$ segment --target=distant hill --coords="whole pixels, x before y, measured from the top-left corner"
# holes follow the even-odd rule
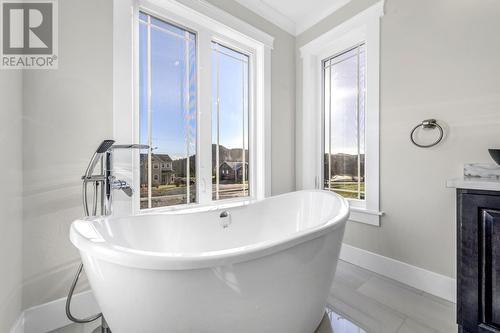
[[[172,166],[175,174],[178,177],[186,177],[186,163],[187,159],[186,158],[182,158],[182,159],[173,160]],[[190,176],[195,176],[196,166],[195,155],[191,155],[190,158]]]
[[[221,164],[223,161],[232,162],[242,162],[243,160],[243,151],[241,148],[239,149],[234,148],[230,149],[225,147],[221,145],[219,145],[219,160]],[[212,146],[212,163],[213,167],[215,165],[216,155],[217,146],[214,143]],[[249,162],[249,154],[248,150],[245,150],[245,161]]]

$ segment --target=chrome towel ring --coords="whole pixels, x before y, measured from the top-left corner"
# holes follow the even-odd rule
[[[410,136],[410,139],[412,143],[418,147],[423,148],[428,148],[432,147],[436,145],[442,141],[444,135],[444,131],[442,127],[442,126],[439,125],[435,119],[426,119],[412,129]],[[439,136],[437,140],[430,144],[424,145],[420,144],[415,141],[414,135],[416,130],[420,127],[424,129],[433,129],[437,128],[439,131]]]

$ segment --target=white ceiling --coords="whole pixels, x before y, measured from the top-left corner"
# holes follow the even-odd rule
[[[296,36],[303,32],[335,11],[349,2],[351,0],[235,0],[239,3],[253,11],[269,21],[275,24],[284,30]]]

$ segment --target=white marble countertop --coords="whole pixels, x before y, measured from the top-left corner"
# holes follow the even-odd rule
[[[452,179],[446,181],[446,187],[451,188],[471,189],[480,190],[496,191],[500,191],[500,179],[496,178],[491,178],[469,177],[464,177],[460,178],[456,178]]]

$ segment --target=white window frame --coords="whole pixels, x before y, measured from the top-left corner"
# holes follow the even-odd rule
[[[123,214],[135,214],[193,208],[233,206],[264,198],[271,195],[271,53],[273,46],[274,38],[212,5],[202,0],[187,0],[182,4],[174,0],[113,0],[113,135],[116,142],[139,142],[139,95],[138,90],[139,26],[138,19],[140,10],[196,33],[197,43],[197,155],[196,162],[197,178],[197,203],[146,209],[140,209],[139,191],[135,191],[131,202],[118,192],[115,199],[115,210]],[[251,197],[246,197],[212,201],[212,180],[211,91],[211,41],[216,41],[250,56],[249,117],[249,151],[251,163],[249,172]],[[135,189],[140,189],[140,176],[139,151],[132,151],[116,157],[115,168],[123,178],[129,181]]]
[[[323,94],[323,60],[364,43],[366,47],[366,118],[365,141],[366,146],[365,159],[365,200],[348,199],[351,207],[351,215],[350,220],[379,226],[382,213],[379,209],[379,114],[380,28],[380,19],[383,15],[383,0],[374,5],[300,48],[300,55],[302,60],[303,82],[302,118],[300,131],[301,135],[297,140],[298,149],[296,165],[298,171],[296,180],[298,189],[323,189],[323,160],[324,144],[323,140],[324,130],[323,123],[324,119],[322,98]]]

